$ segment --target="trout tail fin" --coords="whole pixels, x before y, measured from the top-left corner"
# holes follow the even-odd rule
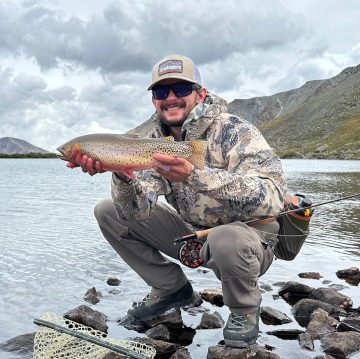
[[[192,154],[186,159],[196,167],[200,169],[203,169],[205,165],[205,159],[206,141],[200,140],[192,140],[188,142],[192,149]]]

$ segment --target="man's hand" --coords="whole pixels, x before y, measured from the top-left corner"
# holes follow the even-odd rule
[[[194,168],[194,166],[190,162],[185,159],[163,154],[157,153],[152,156],[155,160],[153,167],[158,173],[167,179],[174,182],[181,182],[185,180],[189,175]]]
[[[65,165],[69,168],[81,167],[81,168],[84,173],[88,173],[91,177],[92,176],[96,174],[105,172],[105,171],[102,167],[101,163],[98,161],[96,161],[86,155],[84,155],[79,152],[77,152],[73,154],[71,161],[70,161]]]

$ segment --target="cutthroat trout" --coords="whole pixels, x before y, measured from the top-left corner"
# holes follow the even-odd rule
[[[155,152],[174,156],[184,158],[196,167],[200,169],[204,169],[204,159],[205,155],[206,141],[198,140],[176,142],[172,136],[158,139],[129,137],[125,135],[113,134],[91,134],[78,137],[71,140],[56,149],[61,153],[60,159],[74,162],[74,154],[79,152],[86,155],[94,160],[100,161],[103,169],[108,171],[117,172],[126,172],[152,168],[154,161],[152,156]]]

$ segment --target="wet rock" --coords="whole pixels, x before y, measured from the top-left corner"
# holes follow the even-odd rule
[[[351,267],[351,268],[340,270],[339,269],[336,273],[337,277],[341,279],[345,279],[346,282],[352,285],[356,285],[357,286],[360,282],[360,269],[356,267]]]
[[[300,345],[303,349],[310,350],[310,351],[314,350],[314,343],[311,337],[308,333],[300,333],[298,336],[298,340]]]
[[[293,306],[292,311],[295,319],[301,326],[306,327],[309,323],[311,314],[317,309],[320,308],[324,310],[330,314],[330,315],[336,319],[338,319],[339,315],[346,315],[346,312],[341,308],[321,301],[312,299],[302,299]]]
[[[84,300],[91,303],[92,304],[97,304],[100,300],[101,297],[102,299],[102,293],[97,291],[95,287],[92,287],[85,293]]]
[[[189,352],[186,348],[182,348],[178,350],[169,358],[172,359],[192,359],[192,358]]]
[[[337,291],[339,291],[343,290],[347,288],[348,288],[350,287],[341,284],[337,284],[333,283],[334,284],[329,285],[329,288],[331,288]]]
[[[291,319],[285,314],[277,310],[267,306],[261,306],[260,316],[264,324],[271,325],[278,325],[292,322],[292,319]]]
[[[346,318],[340,322],[337,328],[338,333],[339,332],[350,331],[354,331],[360,333],[360,316],[356,317],[354,317]]]
[[[311,292],[314,288],[301,283],[300,283],[293,281],[288,281],[290,282],[286,282],[284,286],[278,291],[278,294],[285,300],[291,304],[293,304],[304,298],[308,298]]]
[[[107,284],[111,286],[118,286],[121,282],[118,278],[114,277],[111,277],[107,279]]]
[[[333,356],[329,355],[319,355],[321,356],[317,356],[312,359],[335,359]]]
[[[329,288],[318,288],[313,290],[310,294],[310,299],[314,299],[322,301],[326,303],[338,306],[342,308],[348,309],[348,308],[352,307],[353,303],[352,299],[340,293],[333,289]]]
[[[209,269],[199,268],[198,267],[197,272],[205,274],[211,271]]]
[[[133,316],[129,314],[119,320],[118,319],[118,324],[124,327],[129,330],[134,330],[140,333],[144,332],[150,328],[154,327],[160,324],[162,324],[168,327],[175,328],[180,328],[183,326],[183,322],[180,309],[172,309],[154,319],[143,321],[137,319]]]
[[[186,346],[191,344],[196,333],[196,330],[185,326],[181,328],[174,328],[168,327],[162,324],[160,324],[146,331],[146,335],[151,338],[154,339],[162,340],[170,342],[179,344],[183,346]]]
[[[0,350],[7,352],[14,352],[22,355],[21,358],[24,359],[29,359],[33,357],[33,348],[35,335],[35,331],[34,333],[30,333],[17,336],[10,339],[4,342],[0,343]]]
[[[271,291],[274,289],[270,286],[272,285],[262,283],[262,284],[259,285],[260,288],[267,292]]]
[[[203,289],[205,290],[199,292],[200,295],[203,300],[209,302],[214,305],[221,307],[224,305],[223,298],[223,294],[221,289]]]
[[[251,345],[245,348],[235,348],[227,347],[223,345],[215,345],[217,346],[212,346],[208,348],[207,359],[247,359],[251,358],[256,359],[281,359],[278,355],[274,353],[256,345]]]
[[[64,314],[64,318],[66,318],[73,321],[93,328],[103,332],[107,334],[108,327],[106,323],[107,319],[107,316],[100,312],[92,309],[84,304],[80,306],[68,311]]]
[[[202,316],[200,323],[196,329],[210,329],[221,328],[224,326],[225,322],[219,313],[215,311],[213,314],[205,313]]]
[[[295,329],[281,329],[283,330],[278,330],[270,331],[266,332],[266,334],[271,335],[273,335],[281,339],[289,340],[293,340],[297,339],[300,334],[305,333],[303,330]]]
[[[312,313],[310,317],[310,321],[305,332],[307,334],[313,339],[320,339],[324,335],[336,331],[336,328],[339,322],[328,314],[327,312],[320,308]]]
[[[180,345],[168,342],[162,340],[158,340],[150,338],[142,337],[138,337],[130,339],[144,344],[145,344],[149,345],[155,348],[156,352],[156,356],[155,357],[161,359],[170,358],[174,353],[180,349],[182,349]]]
[[[324,352],[338,359],[344,359],[356,352],[360,350],[360,333],[352,332],[345,332],[341,333],[335,332],[337,333],[331,333],[322,337],[321,340],[321,347]]]
[[[324,285],[332,283],[332,281],[330,280],[323,280],[322,282]]]
[[[313,279],[319,279],[323,277],[319,274],[321,273],[315,272],[303,272],[298,274],[298,275],[300,278]]]
[[[117,289],[112,289],[107,292],[114,295],[117,295],[121,293],[121,290]]]
[[[117,323],[122,326],[129,330],[133,330],[139,333],[144,333],[148,328],[149,330],[149,326],[145,323],[136,319],[134,316],[130,315],[126,315],[118,320]]]
[[[194,316],[195,316],[202,313],[208,312],[211,311],[207,308],[200,306],[196,307],[194,307],[186,309],[185,309],[188,314]]]

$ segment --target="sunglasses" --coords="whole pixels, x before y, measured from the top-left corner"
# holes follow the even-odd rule
[[[191,94],[193,90],[198,90],[202,87],[198,84],[194,84],[185,82],[180,82],[178,83],[166,85],[157,85],[152,88],[152,93],[153,97],[157,100],[163,100],[167,98],[169,94],[170,90],[172,90],[176,97],[183,97],[187,96]]]

